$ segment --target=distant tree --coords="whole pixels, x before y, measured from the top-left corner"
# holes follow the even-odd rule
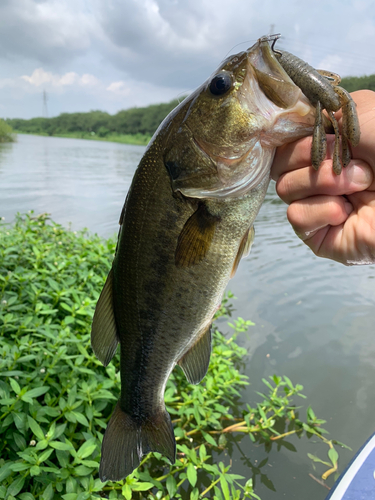
[[[367,76],[355,77],[348,77],[342,78],[340,85],[344,88],[349,92],[353,92],[354,91],[363,89],[367,89],[375,91],[375,74]]]

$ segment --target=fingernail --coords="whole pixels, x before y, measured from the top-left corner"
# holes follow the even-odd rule
[[[353,210],[353,207],[351,203],[347,201],[344,202],[344,207],[347,214],[350,215],[350,214]]]
[[[367,187],[371,184],[372,180],[372,173],[370,169],[363,166],[364,165],[359,165],[354,163],[346,167],[349,169],[348,173],[348,177],[351,182],[357,185]]]

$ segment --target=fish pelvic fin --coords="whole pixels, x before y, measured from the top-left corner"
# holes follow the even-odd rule
[[[91,334],[91,345],[94,352],[98,359],[102,362],[104,366],[108,365],[115,353],[119,342],[116,325],[113,304],[113,272],[112,268],[108,275],[107,279],[97,303],[93,319]]]
[[[211,351],[211,324],[204,330],[203,334],[199,337],[197,342],[188,350],[178,362],[179,365],[182,369],[189,383],[194,384],[198,384],[203,379],[207,372],[209,364]]]
[[[109,422],[103,439],[101,460],[99,471],[99,476],[102,482],[109,480],[114,481],[119,481],[132,473],[134,469],[138,467],[142,457],[152,451],[160,453],[168,458],[172,465],[176,459],[176,444],[172,425],[170,417],[165,408],[161,408],[160,411],[152,415],[141,423],[138,422],[128,414],[121,409],[120,402],[118,402]]]

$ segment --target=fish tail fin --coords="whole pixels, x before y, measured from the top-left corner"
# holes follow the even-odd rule
[[[142,456],[152,451],[160,453],[168,458],[172,464],[175,462],[176,450],[176,446],[173,429],[170,417],[165,408],[161,408],[158,412],[145,421],[141,423],[136,422],[133,418],[122,410],[118,402],[107,427],[103,440],[102,447],[102,453],[99,474],[100,479],[104,482],[108,480],[117,481],[122,479],[132,473],[133,471],[140,463]]]

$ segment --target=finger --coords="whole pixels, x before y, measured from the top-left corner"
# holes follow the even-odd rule
[[[353,210],[353,205],[341,196],[316,196],[294,202],[288,207],[287,214],[288,219],[296,233],[300,238],[308,244],[308,240],[318,233],[321,229],[333,226],[338,226],[346,221],[349,215]]]
[[[344,169],[340,175],[336,175],[332,169],[332,160],[325,160],[317,171],[310,167],[301,168],[282,175],[277,182],[276,189],[278,194],[283,201],[289,204],[295,201],[317,195],[330,195],[334,196],[347,195],[368,189],[372,185],[374,176],[371,168],[366,162],[359,160],[354,160]]]
[[[271,171],[271,175],[273,180],[277,181],[281,175],[287,172],[311,165],[311,153],[312,137],[310,136],[277,148]]]

